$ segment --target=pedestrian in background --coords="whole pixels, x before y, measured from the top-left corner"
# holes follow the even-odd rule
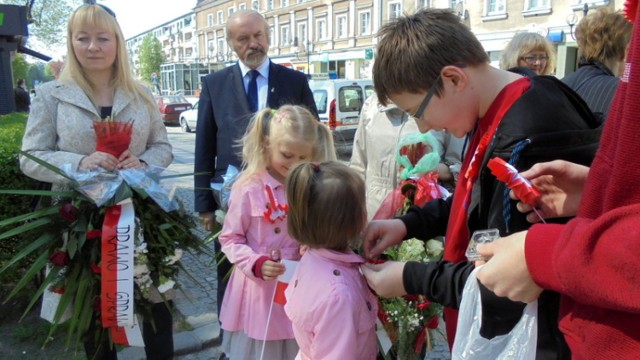
[[[290,321],[285,314],[283,305],[273,303],[277,279],[284,271],[284,265],[277,261],[281,259],[296,260],[300,259],[300,245],[287,232],[287,200],[285,194],[284,183],[290,169],[300,162],[332,160],[336,159],[332,135],[328,128],[309,111],[302,106],[284,106],[277,110],[266,108],[257,113],[242,140],[243,170],[232,187],[228,209],[220,237],[223,252],[234,266],[226,288],[220,313],[221,328],[226,332],[221,345],[228,358],[236,360],[270,359],[293,360],[298,351]]]
[[[39,86],[28,120],[22,144],[22,150],[56,167],[71,163],[73,169],[86,171],[101,168],[109,171],[126,168],[142,168],[146,164],[166,168],[173,160],[172,150],[161,116],[150,91],[133,77],[123,35],[113,12],[102,5],[80,5],[68,19],[66,63],[58,79]],[[150,360],[171,359],[173,355],[173,340],[172,293],[167,291],[162,297],[154,286],[150,291],[150,299],[135,300],[152,302],[150,316],[143,318],[143,335],[146,357]],[[108,153],[96,150],[96,134],[94,128],[94,121],[117,115],[121,119],[131,120],[133,131],[129,148],[118,157]],[[89,326],[85,339],[85,351],[89,359],[117,359],[117,351],[108,334],[108,329],[102,329],[100,321],[96,318]],[[52,183],[55,190],[68,186],[68,179],[25,157],[20,157],[21,170],[28,176],[41,181]],[[96,326],[102,335],[97,339],[93,337]]]
[[[268,57],[270,39],[269,25],[261,14],[252,10],[241,10],[234,13],[228,18],[226,28],[227,42],[239,58],[236,64],[206,76],[203,82],[198,108],[198,118],[196,130],[194,175],[195,193],[195,210],[199,215],[206,230],[210,231],[214,229],[215,223],[214,213],[219,207],[210,188],[212,181],[222,183],[222,177],[226,172],[229,164],[239,168],[241,163],[239,141],[245,133],[251,117],[257,111],[266,107],[276,109],[286,104],[305,106],[317,118],[317,109],[306,77],[303,73],[272,63]],[[231,264],[224,258],[216,267],[218,284],[217,303],[220,310]],[[220,252],[220,243],[216,240],[214,244],[216,252]]]
[[[293,169],[286,183],[286,195],[289,202],[289,220],[287,225],[290,233],[297,241],[307,247],[285,292],[287,301],[284,308],[293,325],[293,331],[300,350],[297,359],[306,360],[357,359],[362,360],[374,360],[378,351],[375,325],[378,312],[378,302],[376,296],[372,293],[359,269],[364,260],[351,249],[359,247],[360,235],[366,224],[365,189],[363,180],[356,172],[340,162],[325,162],[321,163],[303,163]]]
[[[396,146],[404,136],[420,132],[417,124],[403,111],[393,104],[381,105],[376,95],[372,94],[363,105],[358,126],[355,135],[350,163],[350,167],[357,171],[365,180],[367,210],[368,218],[373,218],[386,196],[399,186],[400,172],[396,159]],[[434,150],[441,154],[442,160],[438,168],[438,181],[452,193],[461,165],[461,154],[465,138],[458,138],[440,131],[430,131],[440,144],[440,148]]]
[[[17,81],[17,85],[14,91],[15,107],[17,112],[29,112],[31,103],[30,95],[26,87],[25,79],[20,79]]]
[[[506,70],[521,67],[529,69],[536,75],[549,75],[555,73],[556,55],[555,50],[551,42],[541,35],[536,33],[526,32],[520,32],[515,35],[507,45],[502,52],[500,62],[500,68]]]
[[[578,70],[564,77],[562,81],[579,94],[587,104],[592,111],[605,120],[620,78],[624,70],[624,62],[626,57],[628,45],[631,37],[632,25],[621,12],[615,12],[606,6],[590,13],[578,23],[575,31],[579,58]]]

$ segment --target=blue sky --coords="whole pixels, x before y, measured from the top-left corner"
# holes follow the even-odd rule
[[[110,8],[115,12],[119,23],[123,31],[125,38],[129,38],[163,23],[172,20],[189,12],[194,8],[197,0],[105,0],[97,2]]]

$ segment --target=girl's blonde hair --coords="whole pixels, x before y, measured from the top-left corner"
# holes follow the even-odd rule
[[[93,103],[97,106],[91,82],[75,54],[73,47],[73,32],[84,27],[99,27],[115,34],[116,42],[116,57],[114,62],[110,85],[123,90],[126,95],[147,104],[151,111],[157,111],[157,106],[149,91],[138,81],[133,77],[122,31],[116,20],[115,16],[106,11],[102,6],[95,5],[83,5],[76,9],[68,20],[67,33],[67,57],[59,78],[61,82],[69,84],[75,82],[87,95]]]
[[[296,105],[285,105],[276,110],[266,108],[256,113],[248,127],[246,133],[241,140],[242,152],[243,170],[238,180],[241,183],[251,178],[255,173],[264,169],[269,165],[269,144],[274,144],[282,140],[294,140],[314,145],[310,161],[317,161],[336,160],[336,154],[332,134],[326,125],[318,121],[309,110],[304,107]]]
[[[548,58],[546,65],[541,74],[546,75],[552,74],[555,70],[556,60],[556,53],[552,43],[540,34],[529,32],[522,32],[515,35],[502,52],[500,62],[500,68],[506,70],[519,66],[519,60],[525,55],[534,52],[544,52]]]
[[[288,216],[288,233],[299,242],[312,248],[323,248],[341,251],[358,245],[359,236],[366,224],[365,186],[362,177],[355,171],[343,163],[336,161],[319,163],[302,163],[295,166],[287,178],[285,186],[289,209]]]

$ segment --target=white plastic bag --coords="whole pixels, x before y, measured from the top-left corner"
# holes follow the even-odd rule
[[[537,312],[538,304],[536,300],[525,307],[522,317],[510,333],[489,339],[483,338],[480,334],[481,319],[482,315],[480,291],[476,276],[479,266],[469,276],[464,288],[459,313],[455,340],[452,352],[452,359],[461,360],[470,359],[505,360],[535,360],[537,339]]]

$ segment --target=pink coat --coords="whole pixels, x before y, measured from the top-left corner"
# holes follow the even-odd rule
[[[376,296],[369,290],[365,279],[358,269],[363,261],[361,257],[351,251],[344,253],[323,249],[310,249],[305,252],[285,292],[287,300],[285,310],[292,322],[296,340],[300,348],[297,359],[311,359],[315,360],[328,359],[359,359],[364,360],[375,359],[378,352],[375,325],[378,309]]]
[[[268,315],[272,303],[276,281],[268,281],[255,277],[251,268],[261,256],[269,256],[272,249],[280,249],[282,259],[299,260],[299,244],[287,234],[287,218],[272,223],[264,219],[264,213],[270,201],[264,186],[269,185],[273,190],[275,197],[280,204],[286,204],[284,186],[265,171],[257,174],[248,183],[236,184],[232,187],[228,210],[220,237],[223,252],[234,266],[223,300],[220,317],[221,327],[228,331],[242,331],[251,338],[264,341]],[[282,305],[274,303],[266,339],[272,340],[294,339],[291,323],[285,313]]]

